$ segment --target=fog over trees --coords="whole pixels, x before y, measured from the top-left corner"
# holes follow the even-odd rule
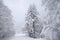
[[[19,27],[19,29],[22,29],[22,34],[20,34],[21,33],[21,31],[19,33],[16,33],[16,31],[15,30],[14,27],[17,27],[17,26],[14,26],[16,23],[13,21],[13,16],[14,14],[12,15],[12,10],[9,9],[7,6],[4,4],[3,0],[0,0],[0,40],[17,40],[18,39],[18,40],[23,40],[24,38],[25,40],[34,40],[35,38],[36,40],[60,40],[60,0],[41,0],[41,11],[43,9],[43,11],[42,12],[39,12],[40,10],[39,11],[37,10],[38,8],[37,8],[37,5],[35,5],[35,3],[31,4],[31,5],[29,5],[29,7],[27,8],[28,10],[26,10],[27,12],[22,15],[26,14],[24,19],[25,19],[25,21],[24,24],[22,23],[24,27],[23,28]],[[40,14],[42,14],[44,12],[45,14],[48,14],[46,16],[43,17],[42,18]],[[44,8],[44,9],[43,8]],[[21,19],[20,19],[21,20]],[[15,24],[14,24],[15,23]],[[21,24],[20,25],[21,25]],[[33,39],[32,39],[33,38]]]

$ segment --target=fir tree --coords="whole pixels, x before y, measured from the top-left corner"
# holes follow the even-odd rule
[[[26,28],[29,36],[33,38],[38,38],[39,37],[42,30],[43,29],[42,24],[40,21],[40,18],[38,17],[39,13],[38,13],[36,8],[35,5],[30,5],[30,7],[29,7],[26,19]]]

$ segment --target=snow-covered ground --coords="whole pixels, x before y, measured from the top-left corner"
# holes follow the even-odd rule
[[[15,36],[10,39],[13,40],[44,40],[40,38],[39,39],[35,39],[28,37],[24,34],[16,34]]]

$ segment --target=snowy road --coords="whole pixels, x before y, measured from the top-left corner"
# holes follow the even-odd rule
[[[20,35],[22,36],[16,36],[11,38],[11,40],[44,40],[42,39],[35,39],[24,36]]]
[[[41,39],[35,39],[26,37],[22,37],[21,36],[17,37],[14,37],[10,40],[43,40]]]

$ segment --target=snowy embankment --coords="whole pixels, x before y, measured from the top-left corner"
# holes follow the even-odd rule
[[[16,34],[15,36],[10,39],[13,40],[44,40],[42,39],[35,39],[27,37],[25,34]]]

